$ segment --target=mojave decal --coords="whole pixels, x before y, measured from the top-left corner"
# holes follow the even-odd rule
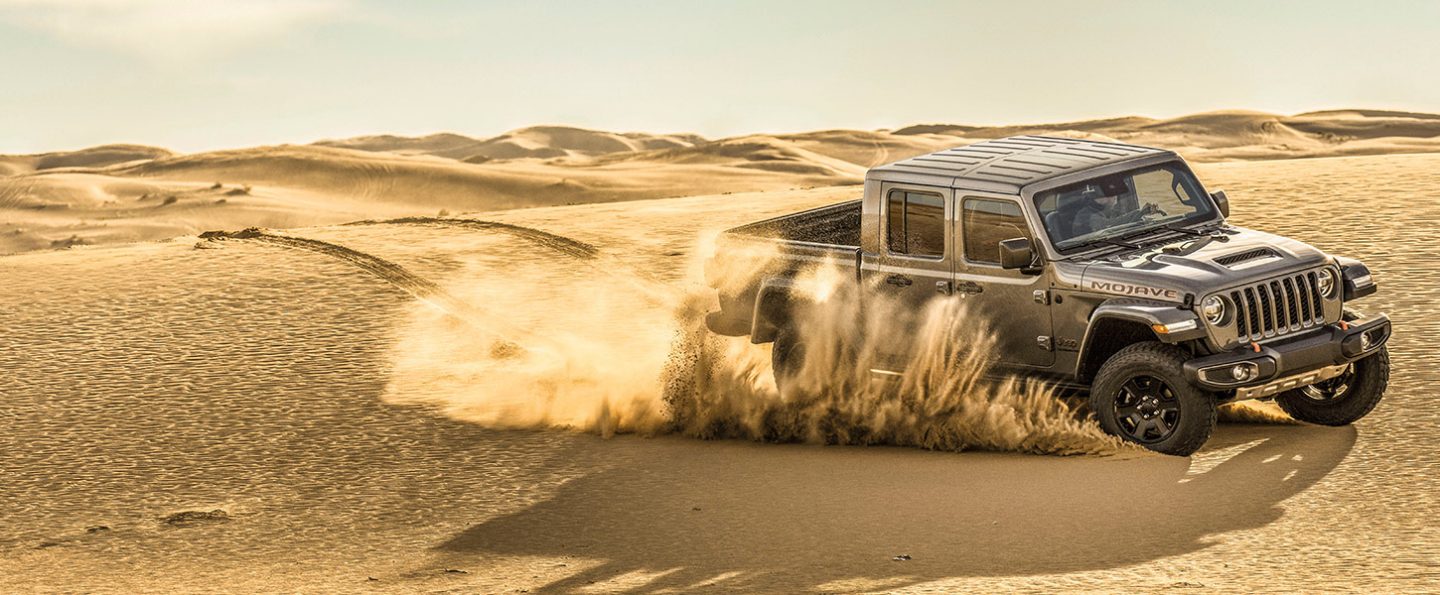
[[[1180,300],[1180,293],[1176,290],[1172,289],[1129,284],[1120,282],[1108,281],[1090,281],[1089,288],[1096,291],[1129,296],[1166,299],[1171,300]]]

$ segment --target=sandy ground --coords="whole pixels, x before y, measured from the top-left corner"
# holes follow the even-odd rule
[[[652,393],[657,361],[674,332],[673,297],[692,285],[706,234],[742,222],[853,197],[852,186],[471,213],[449,219],[291,229],[279,234],[305,242],[239,239],[83,247],[0,257],[0,327],[7,330],[0,361],[0,478],[0,591],[450,592],[881,591],[1397,592],[1430,590],[1440,577],[1435,431],[1440,412],[1422,350],[1435,321],[1439,155],[1395,155],[1201,165],[1202,180],[1230,192],[1236,222],[1296,237],[1370,263],[1383,290],[1364,305],[1396,320],[1391,389],[1380,409],[1352,428],[1223,424],[1205,450],[1187,459],[1135,453],[1072,457],[711,441],[644,432],[605,438],[594,406]],[[511,333],[520,342],[551,340],[544,359],[511,361],[497,336]],[[513,426],[564,422],[590,431],[517,429]],[[544,386],[547,399],[497,389]]]

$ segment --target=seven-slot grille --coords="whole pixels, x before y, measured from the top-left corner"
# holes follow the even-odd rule
[[[1270,280],[1233,290],[1228,294],[1236,309],[1236,321],[1240,339],[1256,341],[1313,327],[1324,322],[1323,301],[1317,286],[1317,271],[1309,271]]]

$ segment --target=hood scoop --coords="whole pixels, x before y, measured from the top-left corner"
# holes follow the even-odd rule
[[[1279,258],[1280,254],[1268,247],[1263,247],[1242,252],[1221,256],[1214,259],[1214,262],[1223,266],[1234,268],[1235,265],[1261,259],[1270,258]]]

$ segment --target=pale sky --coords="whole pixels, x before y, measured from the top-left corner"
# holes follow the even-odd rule
[[[1166,2],[838,0],[464,1],[288,0],[0,0],[0,153],[40,152],[124,141],[191,151],[383,133],[414,135],[446,131],[481,137],[532,124],[561,124],[620,131],[695,132],[709,136],[838,128],[890,128],[916,123],[1009,124],[1134,115],[1165,117],[1218,109],[1249,109],[1282,113],[1348,107],[1440,112],[1440,2],[1234,1]]]

